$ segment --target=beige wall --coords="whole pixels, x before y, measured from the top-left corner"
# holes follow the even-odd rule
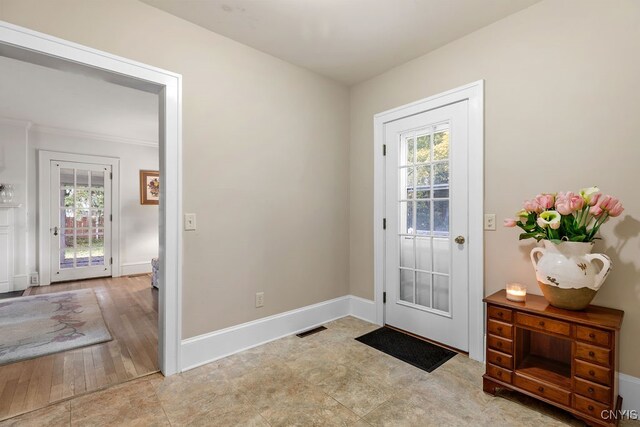
[[[348,294],[348,164],[349,94],[347,89],[326,79],[191,24],[135,0],[0,0],[0,19],[19,25],[183,74],[184,126],[184,211],[198,213],[198,231],[184,234],[184,308],[183,334],[185,338]],[[265,291],[265,308],[254,308],[256,291]]]
[[[596,247],[613,257],[614,269],[596,299],[596,303],[625,310],[621,347],[621,371],[640,377],[640,309],[640,199],[638,189],[640,178],[640,122],[638,118],[640,91],[640,1],[547,0],[417,59],[352,88],[351,96],[350,221],[350,293],[367,298],[373,298],[372,196],[373,156],[372,116],[376,113],[480,79],[485,79],[485,212],[497,214],[500,221],[519,209],[521,201],[539,192],[566,190],[595,185],[622,198],[627,212],[603,227],[603,239]],[[493,293],[509,281],[523,281],[539,293],[528,257],[532,242],[518,243],[516,230],[500,228],[485,234],[485,293]]]

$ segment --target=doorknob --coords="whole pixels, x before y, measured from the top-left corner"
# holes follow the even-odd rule
[[[464,237],[460,235],[461,236],[457,236],[454,240],[457,244],[463,244],[465,243],[465,239]]]
[[[53,229],[53,233],[55,237],[56,236],[58,235],[58,230],[59,230],[57,226],[56,225]]]

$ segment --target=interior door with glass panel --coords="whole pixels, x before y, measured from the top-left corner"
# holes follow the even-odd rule
[[[51,253],[51,281],[56,282],[106,276],[111,276],[111,165],[103,165],[71,162],[51,161],[51,215],[50,219]]]
[[[435,109],[385,124],[385,212],[386,220],[385,243],[385,323],[392,326],[464,351],[468,351],[468,254],[466,241],[468,226],[468,176],[467,101]]]

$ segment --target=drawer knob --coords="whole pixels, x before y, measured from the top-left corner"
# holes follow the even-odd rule
[[[539,388],[538,386],[538,390],[541,394],[542,393],[544,392],[544,387],[540,386]]]
[[[588,390],[589,393],[592,394],[595,392],[595,391],[593,387],[589,387]]]
[[[499,341],[498,340],[497,345],[498,347],[502,347],[503,345],[503,343]]]
[[[588,409],[589,411],[593,411],[594,409],[593,405],[588,405]]]
[[[594,339],[595,339],[595,333],[592,332],[588,334],[589,338]]]
[[[502,375],[502,371],[498,371],[497,374],[498,377],[501,377]]]
[[[499,362],[503,361],[501,360],[503,359],[499,356],[495,359]]]
[[[591,370],[588,372],[590,376],[595,376],[595,371],[593,370]]]
[[[497,313],[499,317],[503,317],[503,312],[499,312]]]
[[[544,327],[545,323],[544,321],[540,321],[539,324],[540,327]]]
[[[503,328],[502,327],[498,327],[497,330],[497,331],[502,332]]]
[[[595,355],[594,351],[589,351],[589,353],[588,353],[590,357],[594,357]]]

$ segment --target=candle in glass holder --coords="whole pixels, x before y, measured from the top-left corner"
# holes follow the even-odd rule
[[[525,302],[526,298],[526,286],[516,283],[509,283],[506,287],[506,296],[508,300],[516,302]]]

